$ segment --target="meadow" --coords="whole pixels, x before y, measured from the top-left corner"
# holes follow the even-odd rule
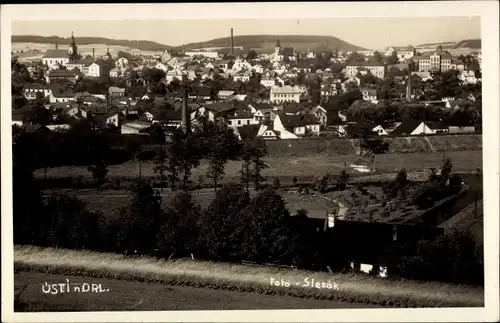
[[[160,284],[252,292],[263,294],[281,296],[285,295],[325,300],[355,303],[364,303],[385,306],[408,307],[484,307],[484,289],[477,287],[430,282],[381,279],[353,273],[325,273],[265,267],[257,267],[235,264],[186,260],[162,261],[148,257],[127,258],[123,255],[25,246],[14,246],[14,260],[16,271],[33,271],[68,276],[72,275],[98,278],[130,280]],[[303,283],[305,278],[313,279],[317,281],[337,283],[339,289],[305,287]],[[271,277],[288,281],[291,286],[287,288],[271,285]]]
[[[314,155],[305,157],[266,157],[265,161],[269,167],[263,171],[263,175],[271,184],[273,178],[277,178],[283,183],[291,183],[294,177],[304,181],[310,181],[327,173],[339,173],[344,167],[359,163],[360,157],[355,155],[344,156],[340,155],[327,156],[323,155]],[[453,164],[453,171],[473,171],[477,168],[482,168],[482,150],[469,151],[429,152],[415,153],[392,153],[376,155],[375,168],[377,172],[384,173],[396,172],[403,168],[409,171],[421,171],[425,168],[441,168],[445,158],[450,158]],[[159,175],[154,172],[155,163],[150,161],[139,163],[130,161],[119,165],[109,165],[108,177],[137,178],[141,175],[147,177]],[[47,169],[46,177],[64,177],[69,176],[90,179],[92,175],[85,166],[62,166]],[[224,170],[225,174],[221,183],[240,181],[241,161],[229,161]],[[208,161],[202,161],[201,165],[192,171],[191,180],[196,183],[200,181],[207,182],[206,176],[208,165]],[[45,176],[45,169],[38,169],[34,172],[36,177],[41,178]],[[361,173],[353,169],[347,169],[353,175],[360,175]]]

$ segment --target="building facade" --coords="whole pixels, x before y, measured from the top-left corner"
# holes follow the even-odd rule
[[[299,88],[295,86],[272,86],[270,92],[270,101],[274,103],[292,102],[296,102],[298,103],[300,102],[301,92]]]

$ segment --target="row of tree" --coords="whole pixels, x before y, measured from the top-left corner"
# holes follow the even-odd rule
[[[28,244],[49,247],[133,254],[155,255],[162,258],[193,256],[198,259],[229,262],[250,261],[297,266],[304,269],[323,270],[328,266],[334,270],[348,269],[348,262],[368,247],[358,234],[351,232],[348,237],[335,229],[323,232],[308,218],[306,210],[299,210],[295,216],[291,216],[282,197],[273,188],[266,188],[253,197],[240,185],[227,185],[218,190],[213,200],[205,207],[200,207],[193,196],[184,191],[179,192],[165,204],[157,191],[144,181],[138,181],[132,191],[132,199],[115,214],[102,214],[88,210],[85,203],[73,196],[62,194],[41,195],[30,172],[16,167],[14,171],[14,239],[16,244]],[[459,234],[410,244],[404,242],[388,244],[386,250],[379,252],[379,262],[389,266],[392,275],[420,279],[433,279],[463,283],[482,284],[481,257],[467,235]],[[407,185],[404,176],[398,176],[398,185]],[[448,258],[449,262],[441,261]]]

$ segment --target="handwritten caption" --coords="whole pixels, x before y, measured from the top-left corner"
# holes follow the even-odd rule
[[[280,278],[270,277],[270,285],[280,287],[288,287],[295,286],[307,288],[325,289],[336,290],[340,290],[339,285],[335,282],[329,281],[331,280],[325,281],[315,280],[314,278],[306,277],[301,281],[293,283],[287,280]]]
[[[109,289],[103,288],[102,284],[90,283],[92,284],[86,283],[70,283],[68,279],[66,279],[66,283],[60,283],[50,284],[46,282],[42,284],[42,292],[46,294],[52,294],[52,295],[68,293],[100,293],[109,292]]]

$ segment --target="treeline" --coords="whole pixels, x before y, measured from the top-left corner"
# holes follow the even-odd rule
[[[130,203],[124,206],[115,215],[88,211],[84,202],[68,194],[52,194],[43,199],[30,172],[16,168],[14,172],[14,244],[26,244],[49,247],[154,256],[165,259],[191,257],[198,259],[229,262],[251,261],[284,265],[294,265],[300,268],[323,271],[328,267],[335,271],[349,270],[349,261],[366,251],[372,245],[356,233],[347,234],[333,230],[324,231],[313,221],[307,217],[307,211],[299,210],[295,216],[291,216],[282,197],[274,188],[262,189],[252,198],[243,185],[234,184],[224,186],[218,190],[212,202],[205,208],[198,206],[189,192],[181,191],[164,205],[160,195],[146,181],[137,181],[132,191]],[[483,276],[481,255],[477,253],[473,240],[466,233],[409,243],[392,243],[379,255],[380,263],[388,266],[392,277],[403,277],[426,280],[432,279],[457,283],[482,284]]]

